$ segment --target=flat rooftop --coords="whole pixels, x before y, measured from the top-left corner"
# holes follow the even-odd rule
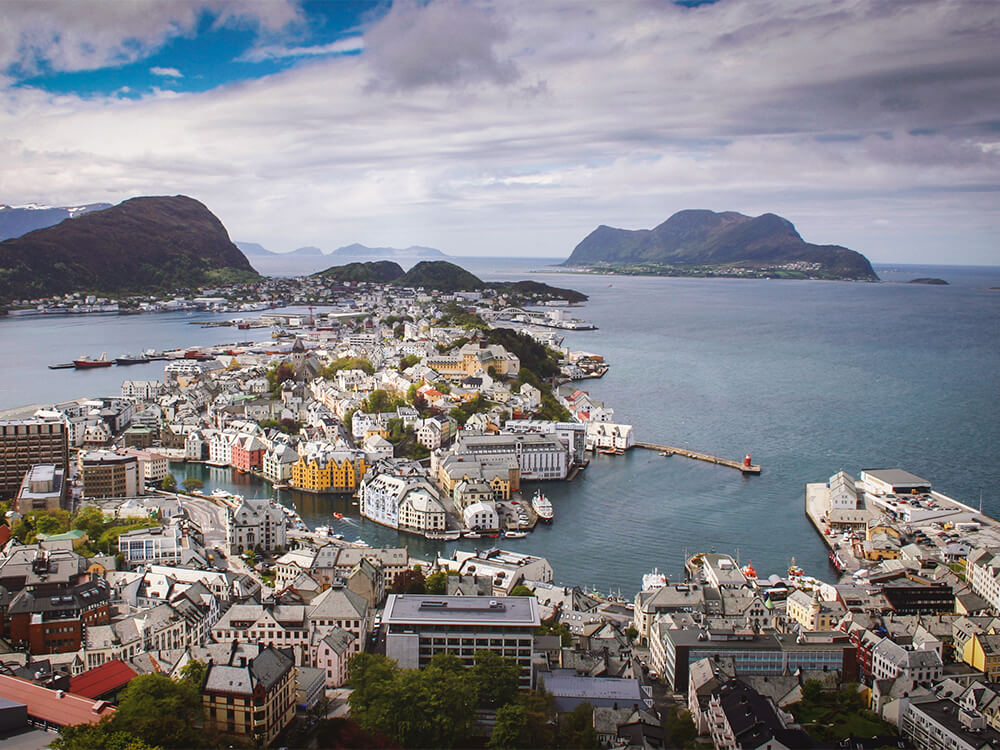
[[[390,595],[382,619],[384,624],[497,624],[507,626],[529,626],[536,627],[541,623],[536,597],[488,597],[409,595]]]
[[[918,486],[931,487],[931,482],[901,469],[894,469],[863,469],[865,474],[894,486]]]

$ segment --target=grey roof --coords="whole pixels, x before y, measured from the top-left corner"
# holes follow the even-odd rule
[[[325,644],[334,652],[341,655],[345,653],[356,639],[354,634],[339,628],[335,628],[325,635],[321,642]]]
[[[494,624],[512,626],[538,626],[540,622],[538,604],[534,597],[492,597],[409,595],[389,595],[382,621],[390,625],[395,623],[430,624],[438,623],[461,624]]]
[[[346,588],[329,588],[314,598],[308,608],[308,616],[310,620],[317,619],[360,619],[366,617],[368,606],[367,600],[362,596]]]
[[[901,469],[865,469],[864,473],[875,478],[894,486],[931,486],[931,482]]]

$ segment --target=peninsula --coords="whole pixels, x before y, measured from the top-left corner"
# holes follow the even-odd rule
[[[804,241],[790,221],[774,214],[751,217],[735,212],[715,212],[707,210],[685,210],[676,213],[657,227],[647,230],[627,230],[601,225],[581,241],[562,265],[575,268],[636,275],[689,276],[721,276],[763,278],[831,279],[873,281],[879,280],[867,258],[859,253],[837,245],[815,245]]]

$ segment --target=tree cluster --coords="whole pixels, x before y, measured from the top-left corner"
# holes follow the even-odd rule
[[[368,360],[364,358],[354,357],[342,357],[333,361],[322,369],[321,375],[327,379],[333,379],[336,373],[342,370],[360,370],[369,375],[373,375],[375,371],[373,364]]]

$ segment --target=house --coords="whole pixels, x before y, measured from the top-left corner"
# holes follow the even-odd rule
[[[286,532],[285,517],[279,506],[267,497],[261,499],[243,499],[235,509],[227,509],[226,518],[226,543],[230,554],[239,554],[245,550],[259,548],[268,552],[286,548]]]

